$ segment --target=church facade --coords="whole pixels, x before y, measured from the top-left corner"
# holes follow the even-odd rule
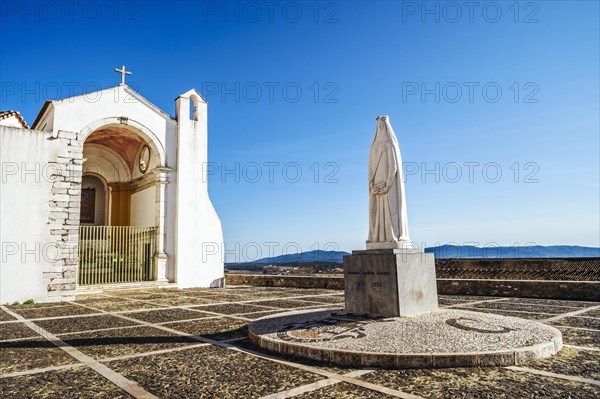
[[[175,286],[179,288],[219,286],[223,284],[222,228],[219,218],[208,196],[207,183],[207,104],[199,92],[192,89],[175,99],[176,115],[174,119],[122,82],[118,86],[96,92],[55,101],[46,101],[32,126],[0,123],[0,146],[2,158],[1,221],[2,265],[0,269],[0,304],[31,299],[37,302],[72,300],[77,293],[104,289],[108,287]]]

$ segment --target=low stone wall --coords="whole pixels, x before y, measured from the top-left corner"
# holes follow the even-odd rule
[[[512,297],[588,301],[596,301],[600,302],[600,282],[580,281],[523,280],[494,280],[472,279],[437,279],[438,294],[443,295],[466,295]]]
[[[455,279],[530,280],[581,281],[600,281],[600,257],[588,257],[586,258],[466,258],[436,259],[436,278]]]
[[[266,275],[230,274],[226,276],[226,283],[233,285],[246,285],[257,286],[280,287],[309,288],[333,289],[344,290],[344,282],[342,277],[308,276],[288,276]]]
[[[497,280],[475,279],[437,279],[437,286],[439,295],[466,295],[512,297],[570,300],[591,301],[600,301],[600,281],[557,281],[535,280]],[[298,276],[253,275],[229,274],[226,282],[231,285],[245,285],[279,287],[334,289],[343,290],[344,282],[343,277]]]

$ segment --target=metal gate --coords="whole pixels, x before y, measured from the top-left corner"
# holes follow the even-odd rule
[[[88,285],[150,281],[154,280],[154,264],[153,260],[155,253],[156,227],[108,226],[80,226],[79,233],[78,280],[79,285]]]

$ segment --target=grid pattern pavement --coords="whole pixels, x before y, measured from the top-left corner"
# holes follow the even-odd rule
[[[246,338],[246,325],[255,318],[296,309],[343,307],[343,292],[333,290],[236,286],[222,289],[148,290],[119,291],[81,297],[76,302],[11,306],[0,306],[0,397],[7,398],[283,398],[557,398],[600,398],[600,303],[514,298],[454,296],[440,296],[440,306],[520,317],[540,321],[557,327],[562,331],[565,348],[556,356],[530,364],[525,367],[469,368],[434,370],[389,370],[344,368],[270,354],[252,345]]]

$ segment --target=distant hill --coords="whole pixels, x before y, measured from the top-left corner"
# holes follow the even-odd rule
[[[440,259],[447,258],[556,258],[579,257],[600,257],[600,248],[564,245],[550,246],[527,246],[519,247],[515,246],[493,247],[486,248],[471,246],[442,245],[441,246],[426,248],[424,252],[434,253],[436,257]],[[343,257],[351,254],[343,251],[330,251],[316,250],[311,251],[265,258],[243,263],[245,265],[270,265],[325,263],[343,263]]]
[[[436,247],[426,248],[424,252],[434,253],[437,258],[535,258],[556,258],[579,257],[600,257],[600,248],[562,245],[552,246],[515,246],[493,247],[458,246],[452,245],[444,245]]]
[[[264,258],[249,262],[246,264],[280,264],[303,263],[343,263],[343,256],[350,255],[350,253],[341,251],[332,251],[314,250],[316,251],[311,251],[294,254],[282,255],[274,257]]]

